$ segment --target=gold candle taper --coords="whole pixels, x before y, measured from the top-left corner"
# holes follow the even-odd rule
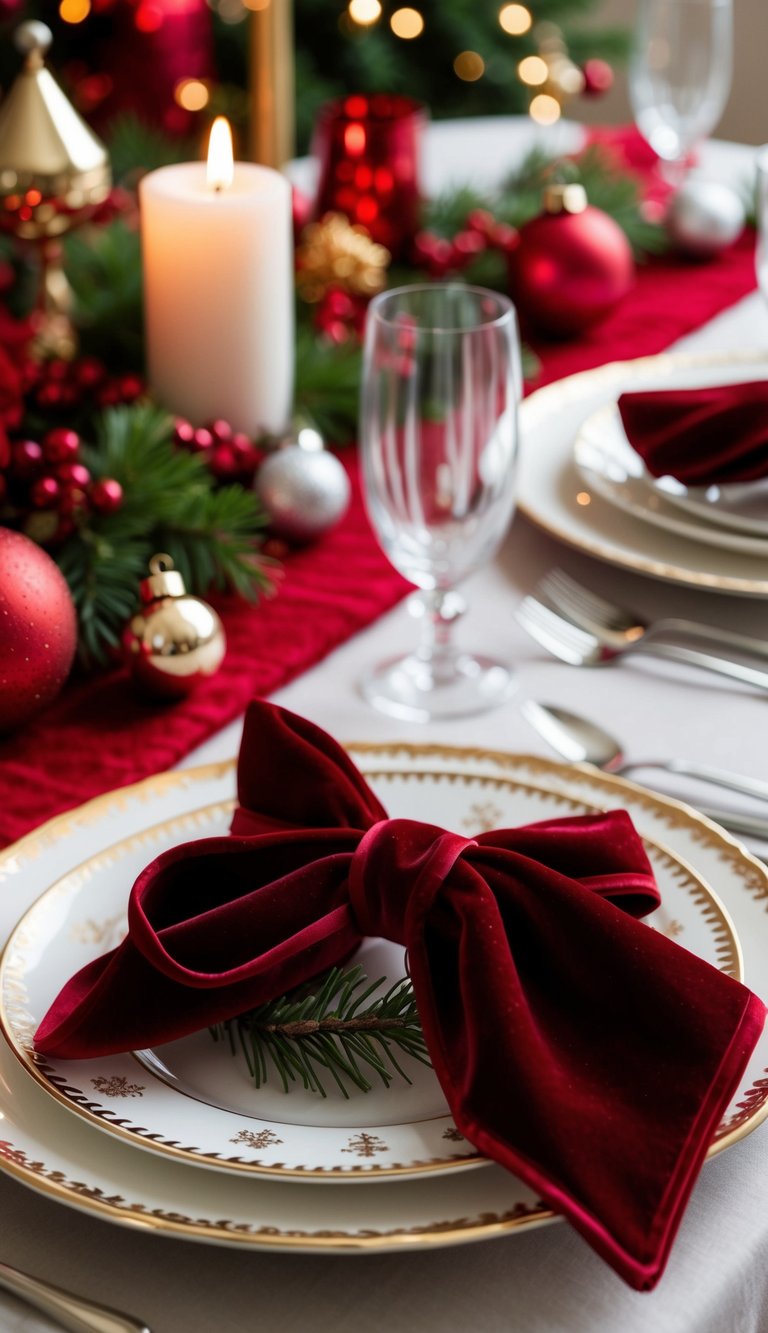
[[[249,7],[253,10],[250,21],[250,154],[252,161],[280,169],[294,154],[294,45],[292,0],[250,0]]]

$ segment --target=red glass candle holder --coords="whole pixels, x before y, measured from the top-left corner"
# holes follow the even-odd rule
[[[395,258],[405,253],[419,226],[421,197],[419,179],[421,136],[428,115],[422,105],[404,96],[383,94],[365,95],[355,94],[327,104],[319,113],[312,148],[319,161],[319,181],[314,216],[318,218],[331,211],[345,214],[352,222],[364,225],[373,239],[386,247]]]

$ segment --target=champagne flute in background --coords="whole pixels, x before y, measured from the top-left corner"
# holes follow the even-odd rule
[[[373,528],[391,563],[422,592],[410,605],[422,622],[421,642],[414,653],[379,664],[362,682],[364,696],[381,711],[410,720],[466,715],[492,707],[506,699],[515,685],[508,665],[464,652],[454,642],[452,628],[465,606],[455,586],[490,560],[507,530],[514,507],[514,480],[518,438],[517,409],[522,387],[518,333],[514,309],[505,295],[456,283],[434,284],[390,290],[375,298],[369,308],[366,326],[361,415],[361,441],[366,502]]]
[[[732,78],[733,15],[731,0],[639,0],[637,21],[629,72],[629,94],[637,127],[667,167],[666,174],[671,183],[680,186],[690,152],[713,131],[726,105]]]

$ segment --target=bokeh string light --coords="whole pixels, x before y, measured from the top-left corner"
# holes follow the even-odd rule
[[[594,94],[609,87],[613,73],[607,64],[602,84],[586,78],[585,72],[571,60],[560,28],[537,14],[537,0],[529,5],[516,0],[501,3],[495,15],[500,29],[509,40],[509,78],[516,79],[528,90],[529,114],[540,125],[552,124],[560,118],[566,101],[584,91]],[[366,32],[385,27],[395,40],[410,43],[430,30],[428,20],[418,7],[393,0],[343,0],[339,18],[340,32],[347,38],[355,36],[364,40]],[[483,48],[458,50],[451,62],[454,77],[463,83],[475,83],[487,77],[497,83],[501,76],[499,54]],[[183,112],[194,114],[205,113],[216,90],[191,72],[177,81],[173,90],[174,104]],[[208,4],[224,25],[239,25],[252,13],[265,9],[276,0],[208,0]],[[132,0],[134,25],[140,33],[155,33],[164,23],[167,0]],[[111,0],[58,0],[58,16],[68,25],[80,25]]]

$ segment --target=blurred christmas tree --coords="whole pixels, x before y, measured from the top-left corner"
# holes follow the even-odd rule
[[[340,93],[384,91],[409,93],[426,103],[434,117],[528,111],[544,124],[557,118],[565,102],[575,94],[602,92],[611,82],[610,62],[624,55],[626,34],[588,23],[599,14],[601,0],[528,0],[524,3],[489,0],[417,0],[405,5],[398,0],[295,0],[297,133],[299,151],[305,151],[318,105]],[[6,88],[19,62],[8,36],[22,19],[40,18],[54,29],[54,65],[80,110],[103,127],[120,112],[134,111],[169,135],[193,133],[220,110],[243,127],[248,115],[248,32],[250,12],[291,0],[0,0],[0,84]]]

